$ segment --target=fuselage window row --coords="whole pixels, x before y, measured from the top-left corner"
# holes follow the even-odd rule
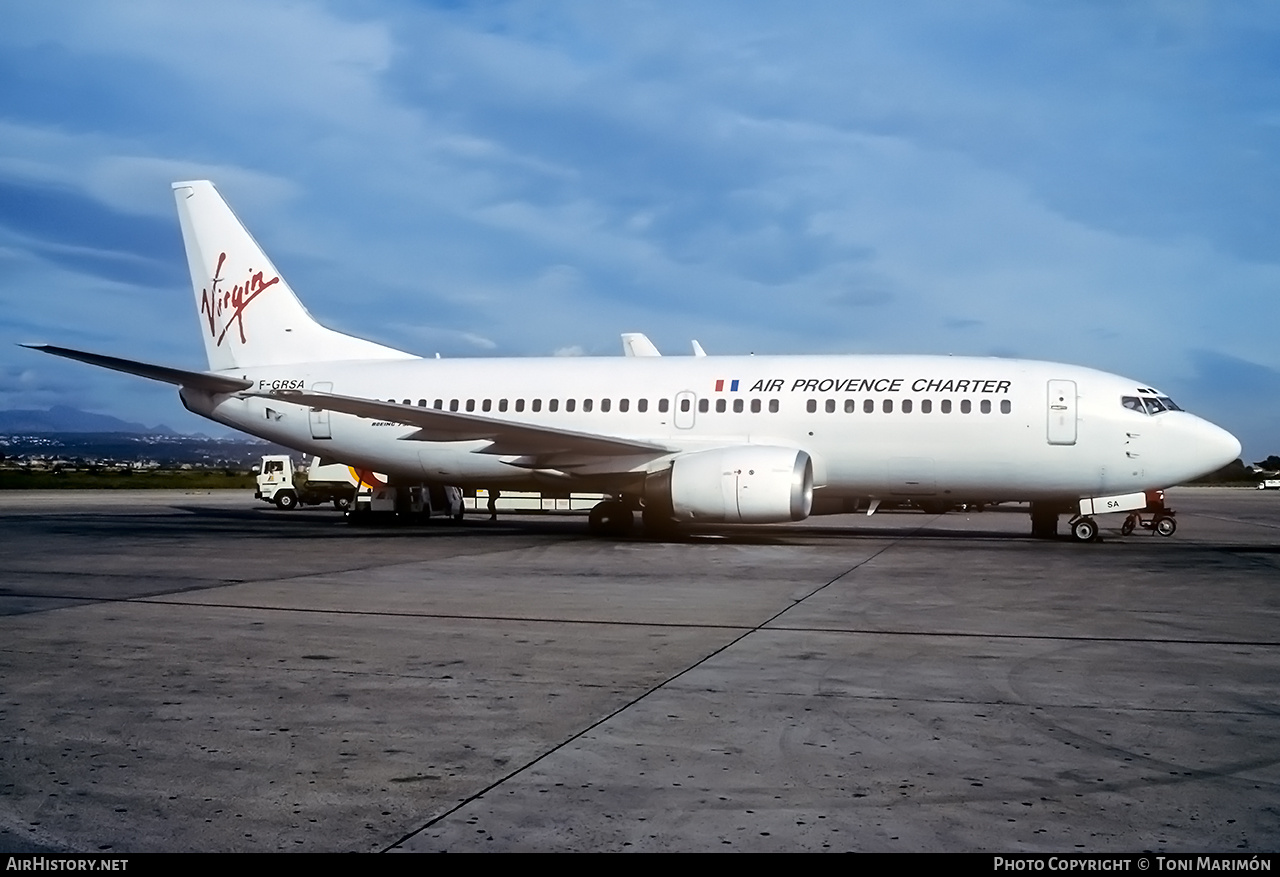
[[[904,414],[912,413],[915,409],[915,399],[902,399],[898,408]],[[923,398],[919,403],[919,413],[930,414],[933,410],[933,400]],[[895,409],[894,399],[887,398],[882,400],[880,408],[883,413],[893,413]],[[985,398],[979,402],[979,411],[984,414],[992,414],[993,408],[991,400]],[[863,399],[862,412],[869,414],[874,413],[876,409],[875,399]],[[844,413],[854,413],[859,409],[855,399],[845,399],[843,407]],[[959,407],[960,413],[967,414],[973,411],[972,401],[968,399],[961,399]],[[952,400],[946,399],[940,401],[939,411],[947,415],[953,411]],[[837,399],[827,399],[823,406],[826,413],[835,413],[837,409]],[[1001,414],[1010,414],[1012,410],[1011,400],[1005,399],[1000,401],[999,410]],[[817,399],[808,399],[806,409],[808,413],[817,413],[819,406]]]
[[[727,399],[715,399],[715,413],[725,413],[731,408],[734,413],[744,413],[749,407],[750,413],[760,413],[763,407],[761,399],[733,399],[731,406]],[[507,398],[497,400],[496,411],[504,413],[511,409],[518,413],[526,411],[526,399],[515,399],[513,407]],[[475,412],[477,405],[477,399],[451,399],[448,406],[448,411],[457,412],[461,408],[468,412]],[[902,399],[898,407],[902,414],[916,411],[914,399]],[[930,414],[933,410],[933,400],[923,398],[919,403],[919,413]],[[858,407],[855,399],[844,399],[843,409],[845,413],[856,413]],[[700,413],[710,413],[711,401],[705,397],[698,400],[697,409]],[[979,402],[979,411],[985,415],[993,412],[992,400],[984,399]],[[630,399],[617,399],[617,411],[624,414],[631,410]],[[894,399],[882,399],[881,406],[882,413],[893,413],[895,409]],[[947,415],[953,411],[952,399],[940,400],[939,411]],[[875,399],[863,399],[862,411],[869,414],[876,411]],[[823,406],[826,413],[836,413],[838,405],[836,399],[826,399]],[[972,400],[962,399],[959,406],[960,413],[969,414],[973,411]],[[600,399],[599,411],[603,413],[613,410],[612,399]],[[480,400],[480,411],[491,412],[495,407],[492,399]],[[648,412],[648,399],[638,399],[634,409],[639,413]],[[538,412],[542,411],[543,399],[532,399],[529,404],[529,411]],[[1011,400],[1000,400],[1000,414],[1010,414],[1012,410]],[[680,410],[687,413],[692,409],[692,401],[688,397],[680,399]],[[806,406],[807,413],[817,413],[819,400],[808,399]],[[669,412],[669,399],[663,398],[658,401],[658,412],[665,413]],[[780,409],[779,399],[770,399],[768,406],[769,413],[778,413]],[[592,412],[595,404],[593,399],[583,399],[582,412]],[[554,412],[559,411],[559,399],[547,400],[547,411]],[[565,399],[565,412],[575,412],[577,402],[573,399]],[[437,410],[444,410],[444,399],[435,399],[431,407]],[[426,399],[418,399],[417,407],[428,407]],[[412,400],[404,399],[401,404],[410,405]],[[1172,407],[1164,410],[1180,410]]]
[[[496,411],[502,413],[512,410],[518,413],[526,411],[526,400],[522,398],[511,400],[503,398],[494,403],[492,399],[479,400],[480,412]],[[736,413],[743,413],[749,407],[750,413],[760,413],[764,407],[761,399],[755,398],[748,403],[742,399],[733,399],[732,410]],[[477,399],[450,399],[446,410],[454,412],[461,410],[476,412]],[[445,410],[445,400],[437,398],[429,406],[426,398],[417,400],[417,407]],[[630,399],[618,399],[616,409],[620,413],[629,413],[632,409]],[[648,413],[650,400],[641,398],[635,401],[635,412]],[[614,410],[613,399],[599,399],[599,412],[604,413]],[[658,400],[657,409],[659,413],[669,413],[671,400],[663,398]],[[593,412],[596,400],[584,398],[581,402],[583,412]],[[542,411],[543,399],[529,400],[529,410],[535,412]],[[698,401],[698,411],[705,414],[710,410],[710,400],[703,398]],[[716,403],[715,411],[723,413],[729,409],[728,401],[720,398]],[[771,413],[778,413],[780,409],[779,399],[770,399],[767,410]],[[564,410],[570,412],[576,411],[577,399],[565,399]],[[687,413],[692,409],[692,403],[689,398],[681,398],[680,410]],[[546,402],[548,411],[553,412],[559,410],[559,400],[551,399]],[[406,398],[401,404],[411,405],[412,401]],[[393,404],[397,401],[388,399]]]

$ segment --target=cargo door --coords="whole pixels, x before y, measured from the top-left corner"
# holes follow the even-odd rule
[[[311,408],[309,416],[312,439],[323,440],[331,439],[330,418],[330,412],[325,409]],[[315,393],[332,393],[333,386],[332,382],[314,382],[310,390]]]
[[[888,469],[891,486],[890,494],[909,496],[933,496],[936,492],[935,462],[933,458],[919,457],[895,457],[890,459]]]
[[[1047,442],[1052,445],[1075,445],[1077,437],[1077,403],[1076,382],[1067,380],[1049,380],[1047,388]]]

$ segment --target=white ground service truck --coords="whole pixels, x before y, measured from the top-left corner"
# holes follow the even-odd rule
[[[329,503],[341,511],[350,508],[355,499],[359,479],[350,467],[339,463],[323,463],[319,457],[313,457],[310,467],[296,467],[288,455],[266,455],[255,468],[257,487],[255,498],[274,504],[281,510],[292,510],[301,505],[319,505]]]

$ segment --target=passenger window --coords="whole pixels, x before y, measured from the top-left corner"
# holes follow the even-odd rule
[[[420,399],[416,402],[418,407],[427,407],[427,399]]]
[[[779,409],[779,400],[775,399],[771,399],[769,402],[769,409],[770,413],[778,413]]]
[[[883,402],[882,408],[884,413],[893,413],[893,400],[889,398],[885,398]]]
[[[525,407],[525,400],[522,398],[516,400],[515,407],[515,412],[523,412]]]
[[[874,413],[875,408],[874,405],[874,401],[871,399],[865,399],[863,405],[863,409],[864,413]]]
[[[455,412],[459,410],[459,399],[452,399],[450,402],[450,410]]]
[[[945,399],[941,401],[941,413],[947,414],[951,413],[952,409],[952,401],[949,399]]]
[[[559,403],[559,399],[549,399],[548,402],[548,412],[554,412],[558,411]]]
[[[828,399],[825,403],[825,409],[826,413],[834,413],[836,409],[836,400],[832,399]]]
[[[433,407],[438,410],[441,410],[443,407],[443,399],[436,399],[434,402]]]
[[[847,413],[856,413],[856,401],[851,398],[845,399],[844,410]]]
[[[913,406],[913,401],[910,399],[903,399],[901,407],[903,413],[911,413]]]
[[[667,413],[670,407],[668,399],[664,398],[659,400],[658,405],[658,409],[660,413]],[[647,400],[642,399],[640,402],[640,410],[644,411],[647,405]]]
[[[932,402],[930,399],[921,400],[921,413],[926,414],[931,413],[932,409]]]
[[[751,413],[760,413],[761,409],[761,400],[757,398],[751,401]]]
[[[983,399],[980,403],[980,409],[981,413],[986,414],[991,413],[991,402],[987,399]]]
[[[487,412],[491,410],[492,406],[492,402],[489,398],[482,401],[482,411]]]
[[[806,409],[808,413],[815,413],[817,409],[817,402],[813,399],[808,400],[806,405]]]
[[[542,399],[534,399],[531,404],[531,408],[532,412],[540,412],[542,408]]]
[[[742,413],[744,409],[744,403],[742,399],[735,399],[733,403],[733,411],[736,413]]]
[[[403,401],[402,399],[402,404],[408,406],[412,404],[410,399],[405,399]]]
[[[619,411],[623,413],[628,412],[629,408],[629,400],[625,398],[619,400]]]
[[[609,412],[611,407],[611,403],[609,399],[601,399],[601,403],[600,410],[603,412]]]
[[[498,407],[498,412],[506,412],[508,409],[508,400],[504,398],[499,400]]]
[[[967,399],[963,399],[960,404],[960,413],[965,414],[971,413],[972,408],[971,401]]]
[[[475,399],[467,399],[465,408],[467,412],[472,412],[475,410]]]
[[[570,398],[565,401],[565,408],[566,412],[573,412],[576,407],[576,400]]]
[[[716,400],[716,409],[717,413],[724,413],[727,407],[727,403],[725,399],[721,398]]]
[[[1006,399],[1001,401],[1000,405],[1000,409],[1002,414],[1007,414],[1011,413],[1011,404],[1010,400]]]

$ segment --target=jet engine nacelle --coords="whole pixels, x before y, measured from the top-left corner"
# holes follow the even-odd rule
[[[813,498],[813,465],[808,453],[793,448],[744,445],[689,453],[676,458],[670,469],[651,479],[646,486],[646,503],[669,508],[670,516],[678,521],[720,523],[764,523],[802,520],[810,514]]]

